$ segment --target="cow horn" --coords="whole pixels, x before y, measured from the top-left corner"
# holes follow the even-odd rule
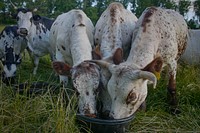
[[[33,12],[37,12],[38,10],[39,9],[35,8],[31,11]]]
[[[109,66],[113,64],[110,63],[102,60],[91,60],[89,61],[97,64],[103,67],[108,68],[109,68]]]
[[[15,8],[13,9],[18,9],[17,6],[14,5],[11,0],[10,1],[11,5]]]
[[[157,79],[153,73],[145,71],[140,71],[139,74],[139,78],[142,78],[147,79],[153,82],[153,88],[155,88],[157,83]]]

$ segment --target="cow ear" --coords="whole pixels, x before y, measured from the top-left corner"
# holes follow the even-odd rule
[[[70,73],[71,68],[72,67],[67,64],[63,62],[58,61],[54,61],[52,64],[53,68],[56,72],[57,73],[60,75],[68,76],[72,75]]]
[[[161,57],[158,57],[156,58],[144,68],[141,70],[146,71],[148,71],[154,73],[154,75],[158,78],[156,79],[160,79],[160,73],[162,69],[163,63],[163,61]]]
[[[100,50],[100,46],[98,44],[93,51],[92,49],[92,57],[94,60],[98,60],[102,59],[101,53]]]
[[[10,13],[10,15],[9,15],[12,19],[16,19],[17,18],[17,14],[15,13]]]
[[[123,52],[122,48],[117,48],[113,56],[113,61],[115,65],[116,65],[120,64],[123,60]]]
[[[41,16],[39,15],[34,15],[33,18],[34,21],[39,21],[41,18]]]

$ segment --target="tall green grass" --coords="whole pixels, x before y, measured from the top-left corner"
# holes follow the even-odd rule
[[[50,89],[46,93],[39,95],[27,95],[27,93],[21,94],[13,90],[13,87],[8,87],[1,83],[0,86],[0,132],[7,133],[35,132],[54,133],[79,133],[79,129],[75,121],[75,117],[77,109],[77,98],[75,94],[69,100],[66,95],[66,91],[62,87],[55,93],[51,93]],[[200,83],[200,71],[199,66],[190,66],[182,63],[182,64],[178,66],[177,81],[177,92],[179,100],[179,107],[182,112],[178,115],[173,115],[168,112],[167,95],[166,85],[168,81],[167,75],[167,71],[163,71],[161,80],[158,81],[157,87],[155,90],[149,85],[147,101],[147,108],[146,112],[142,111],[136,113],[135,118],[131,123],[129,127],[129,132],[165,132],[169,133],[176,132],[200,132]],[[20,67],[17,74],[19,83],[26,82],[33,82],[42,81],[57,85],[59,82],[58,78],[53,73],[50,60],[48,56],[42,58],[40,62],[38,72],[36,76],[32,75],[33,66],[27,54],[26,54]],[[72,88],[70,84],[68,88]]]

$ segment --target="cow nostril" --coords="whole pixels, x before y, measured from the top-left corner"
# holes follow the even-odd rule
[[[28,34],[28,30],[25,28],[20,28],[20,34],[27,35]]]

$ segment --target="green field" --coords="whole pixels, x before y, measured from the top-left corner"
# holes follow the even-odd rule
[[[27,94],[29,87],[26,88],[22,95],[11,87],[6,86],[2,83],[0,83],[0,132],[3,133],[70,133],[79,133],[79,130],[75,120],[77,97],[72,94],[72,98],[68,99],[66,95],[66,90],[61,87],[56,92],[52,92],[50,87],[42,94]],[[168,112],[167,95],[166,84],[167,86],[167,75],[166,70],[164,70],[155,90],[150,85],[148,91],[147,104],[147,108],[146,112],[140,111],[135,114],[135,119],[131,123],[129,127],[129,132],[149,133],[152,132],[170,133],[179,132],[183,133],[188,132],[195,133],[200,132],[200,66],[191,66],[183,63],[179,63],[177,77],[177,92],[179,100],[179,107],[182,112],[178,115],[173,115]],[[40,61],[39,67],[37,75],[32,75],[33,66],[27,53],[26,52],[23,56],[22,64],[18,67],[17,78],[18,83],[29,82],[27,83],[42,81],[55,85],[59,85],[59,81],[52,70],[51,64],[49,56],[43,57]],[[68,89],[72,89],[71,85],[69,85]]]

